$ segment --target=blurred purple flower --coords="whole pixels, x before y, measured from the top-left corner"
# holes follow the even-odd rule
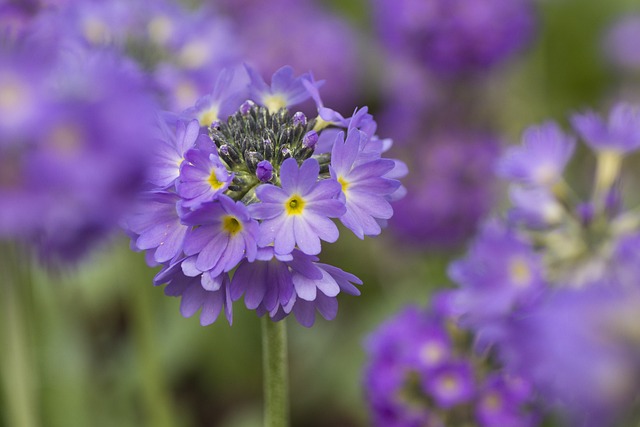
[[[465,342],[460,330],[451,329],[452,318],[447,315],[443,317],[435,311],[438,307],[433,306],[425,310],[411,305],[388,319],[368,337],[365,344],[368,355],[368,361],[364,371],[364,387],[375,426],[401,426],[411,427],[424,425],[447,426],[459,425],[506,426],[534,426],[535,410],[531,408],[534,398],[531,388],[524,380],[493,369],[486,360],[476,357],[460,343]],[[446,295],[440,293],[433,295],[433,302],[439,304]],[[514,421],[514,424],[490,424],[497,419]]]
[[[565,134],[555,122],[548,122],[539,126],[531,127],[525,130],[522,137],[522,145],[509,148],[501,157],[497,167],[497,174],[508,179],[525,184],[551,187],[561,178],[565,168],[572,156],[575,148],[575,138]]]
[[[622,70],[627,72],[634,73],[640,72],[640,47],[636,41],[640,38],[640,14],[629,14],[621,17],[611,26],[605,36],[603,49],[606,57],[613,65]]]
[[[494,193],[495,183],[492,173],[499,149],[499,142],[494,136],[458,131],[439,132],[427,138],[415,154],[409,165],[412,172],[407,183],[407,197],[395,204],[395,215],[391,223],[392,232],[404,243],[423,248],[451,248],[460,245],[474,233],[478,223],[489,211],[493,205],[495,197]]]
[[[360,63],[357,47],[357,35],[351,26],[338,16],[325,11],[309,1],[278,1],[266,3],[253,1],[246,9],[237,7],[234,1],[230,11],[238,26],[242,29],[240,42],[242,51],[248,62],[263,74],[273,73],[285,62],[297,69],[311,69],[316,77],[328,80],[323,89],[327,102],[349,113],[361,86],[358,79]],[[273,25],[274,22],[286,22],[286,25]],[[321,52],[331,52],[327,56]]]
[[[640,106],[625,103],[617,103],[610,112],[606,123],[597,113],[591,111],[581,114],[574,115],[571,120],[574,128],[581,136],[590,147],[597,151],[612,151],[620,153],[625,153],[637,150],[640,146]]]
[[[443,77],[457,76],[485,71],[520,51],[531,41],[536,25],[536,20],[533,2],[529,0],[484,0],[471,2],[464,0],[373,0],[376,27],[383,43],[388,50],[397,53],[401,53],[415,58]]]
[[[142,74],[131,64],[110,52],[89,52],[79,49],[56,57],[57,50],[38,58],[36,45],[28,44],[28,54],[39,60],[28,59],[27,52],[21,52],[18,45],[0,53],[0,116],[0,195],[5,201],[0,208],[0,236],[32,244],[43,260],[54,262],[74,262],[116,227],[120,217],[128,208],[144,179],[147,165],[147,151],[153,138],[153,118],[157,107]],[[54,46],[48,43],[47,50]]]

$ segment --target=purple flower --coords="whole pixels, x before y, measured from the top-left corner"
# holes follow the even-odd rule
[[[496,373],[486,378],[479,391],[478,402],[476,406],[475,415],[481,427],[532,427],[538,425],[539,421],[537,415],[526,411],[524,407],[527,402],[532,396],[530,384],[521,378],[507,375],[503,373]]]
[[[133,212],[125,218],[123,226],[131,236],[133,240],[132,245],[134,249],[139,251],[146,250],[152,251],[152,258],[155,263],[165,263],[177,259],[182,253],[184,242],[188,227],[182,223],[178,213],[180,207],[176,205],[180,199],[175,193],[163,192],[142,194]]]
[[[481,425],[487,418],[487,410],[495,410],[491,403],[501,403],[504,411],[515,416],[509,419],[532,419],[535,412],[528,408],[534,399],[531,387],[522,379],[496,372],[482,355],[471,354],[470,349],[462,344],[467,337],[454,327],[451,317],[442,315],[433,304],[429,309],[423,310],[411,305],[388,319],[367,338],[366,345],[368,360],[364,373],[364,386],[375,426],[403,426],[434,425],[440,426],[457,425]],[[497,385],[507,400],[500,402],[488,393]],[[433,294],[432,302],[440,305],[447,294]]]
[[[523,49],[531,41],[536,25],[532,1],[526,0],[486,0],[471,2],[463,0],[404,0],[400,1],[382,0],[374,0],[375,23],[382,42],[389,51],[410,56],[423,63],[436,73],[446,77],[481,72],[493,67]]]
[[[228,188],[234,176],[227,169],[220,159],[216,150],[213,149],[213,144],[209,138],[203,134],[198,138],[210,146],[199,149],[190,149],[185,155],[186,162],[183,162],[180,168],[180,177],[176,187],[178,194],[184,199],[183,206],[187,208],[192,208],[202,203],[214,200]]]
[[[245,305],[252,310],[258,308],[259,312],[266,313],[277,320],[292,311],[299,322],[308,328],[314,324],[316,309],[327,320],[333,319],[337,313],[337,303],[336,296],[341,292],[359,296],[359,292],[352,283],[362,284],[358,278],[335,267],[317,262],[317,258],[295,250],[291,255],[277,256],[272,247],[260,248],[255,262],[244,261],[237,269],[231,284],[231,295],[234,301],[245,295]]]
[[[640,48],[635,42],[640,36],[640,15],[636,14],[626,14],[615,21],[605,36],[603,50],[606,57],[618,68],[631,73],[637,72],[640,68]]]
[[[169,296],[181,296],[180,312],[185,317],[191,317],[201,308],[200,325],[205,326],[215,322],[223,308],[228,322],[232,323],[232,305],[228,290],[230,281],[228,274],[223,274],[216,278],[216,288],[205,287],[206,281],[202,279],[202,275],[191,277],[184,274],[180,262],[165,266],[155,277],[154,284],[159,285],[166,283],[165,294]]]
[[[474,397],[475,389],[472,366],[467,362],[449,362],[442,365],[429,373],[423,381],[423,385],[434,398],[439,406],[443,408],[449,408],[456,405],[467,402]]]
[[[340,111],[347,112],[352,111],[354,103],[364,87],[359,77],[361,58],[358,49],[358,34],[346,19],[334,13],[328,13],[325,8],[310,2],[275,1],[267,4],[263,2],[253,2],[249,8],[240,8],[234,1],[230,14],[239,27],[243,29],[239,36],[240,49],[248,62],[264,75],[272,73],[280,68],[282,64],[290,64],[294,69],[305,70],[310,69],[319,79],[328,79],[323,88],[323,94],[329,104]],[[286,22],[286,25],[273,26],[273,22]],[[318,52],[331,52],[331,55],[319,55]]]
[[[157,122],[158,126],[159,135],[155,142],[154,150],[152,152],[151,166],[149,180],[153,184],[164,189],[173,185],[180,175],[180,170],[185,158],[185,153],[196,145],[196,141],[200,138],[207,138],[200,135],[198,122],[195,120],[188,122],[178,121],[175,125],[175,133],[171,130],[172,126],[168,123],[166,119],[159,117]]]
[[[347,210],[345,214],[340,217],[341,222],[362,240],[365,235],[379,235],[382,229],[376,219],[389,219],[393,214],[393,210],[387,198],[391,194],[400,186],[399,181],[383,177],[395,167],[395,163],[388,159],[378,159],[363,163],[357,162],[362,153],[362,148],[368,141],[365,133],[355,129],[347,133],[346,141],[342,133],[337,136],[331,155],[331,176],[340,183]]]
[[[0,236],[32,247],[48,263],[77,261],[113,230],[132,202],[143,181],[148,164],[147,153],[153,136],[150,125],[156,108],[143,77],[137,68],[111,52],[89,52],[79,49],[59,57],[53,40],[42,46],[34,41],[26,45],[5,46],[0,53],[0,111],[3,117],[0,122],[0,195],[4,201],[0,207]],[[27,55],[38,58],[39,62],[29,59]]]
[[[521,222],[532,228],[542,228],[557,225],[564,219],[565,215],[564,209],[560,202],[546,189],[539,187],[532,188],[512,187],[510,191],[510,195],[511,201],[514,207],[509,211],[509,220],[515,222]]]
[[[240,202],[236,202],[224,195],[220,195],[217,199],[217,203],[212,202],[204,203],[195,211],[185,213],[182,218],[184,224],[198,227],[191,230],[185,239],[184,252],[188,257],[184,262],[194,266],[199,272],[207,272],[212,276],[217,276],[222,273],[232,270],[245,256],[250,262],[255,258],[257,249],[256,240],[258,229],[257,221],[252,220],[246,207]]]
[[[291,253],[296,245],[306,254],[313,255],[320,253],[321,248],[320,241],[335,242],[339,235],[337,227],[329,218],[338,217],[344,213],[345,207],[337,198],[340,191],[340,185],[334,180],[318,181],[319,165],[315,159],[304,160],[299,170],[295,159],[288,159],[283,162],[280,172],[281,188],[271,185],[260,186],[255,193],[262,202],[250,207],[253,217],[261,219],[259,245],[265,246],[273,242],[277,254]]]
[[[572,120],[573,126],[580,135],[590,147],[597,151],[611,151],[621,153],[625,153],[637,150],[640,146],[640,107],[625,103],[618,103],[611,111],[606,123],[599,115],[591,111],[583,114],[573,115]]]
[[[492,174],[499,151],[499,142],[495,136],[466,131],[441,131],[425,140],[418,140],[421,144],[413,153],[410,165],[412,172],[406,183],[408,196],[394,204],[394,216],[390,222],[391,231],[401,244],[424,248],[453,248],[460,245],[473,236],[479,223],[489,212],[495,202],[497,186]]]
[[[497,222],[490,222],[485,225],[476,239],[472,244],[466,257],[450,264],[449,277],[461,287],[454,295],[454,306],[463,323],[478,333],[477,340],[481,340],[483,345],[490,344],[500,337],[509,318],[509,314],[533,303],[546,287],[543,277],[543,268],[541,256],[536,254],[528,241],[517,233],[509,230]]]
[[[214,122],[227,119],[229,115],[236,111],[241,104],[246,99],[247,91],[239,84],[234,82],[234,69],[224,69],[219,74],[212,92],[198,99],[194,107],[186,109],[182,114],[183,117],[191,119],[197,119],[200,125],[204,127],[209,127]]]
[[[308,73],[295,78],[293,68],[289,66],[285,66],[279,69],[272,75],[271,86],[267,84],[253,67],[245,66],[251,80],[250,91],[251,98],[256,100],[259,104],[265,106],[272,114],[283,108],[287,108],[291,106],[299,104],[309,98],[310,96],[303,83],[304,80],[310,80]]]
[[[519,373],[533,384],[545,401],[555,404],[574,425],[596,426],[609,425],[631,405],[636,394],[639,369],[637,362],[638,347],[635,337],[635,318],[640,300],[635,290],[624,291],[607,286],[593,286],[583,290],[567,289],[556,292],[540,304],[510,324],[508,336],[499,349],[500,356],[509,370]]]
[[[233,114],[217,111],[229,94],[236,93],[230,72],[223,72],[210,98],[215,120],[183,122],[177,115],[164,113],[147,190],[151,193],[124,225],[134,242],[133,249],[150,251],[147,256],[149,264],[161,264],[180,285],[187,314],[193,314],[200,307],[206,307],[207,323],[224,305],[243,296],[247,307],[277,322],[292,313],[303,326],[313,326],[317,312],[326,319],[336,318],[338,293],[360,295],[355,285],[361,283],[356,277],[335,267],[321,263],[315,256],[321,252],[321,241],[335,242],[340,234],[332,218],[343,217],[347,211],[340,183],[331,176],[332,164],[345,166],[343,175],[352,181],[357,195],[354,203],[366,203],[370,200],[387,203],[401,193],[398,178],[407,173],[403,162],[381,158],[383,152],[391,146],[391,140],[381,140],[375,135],[376,123],[364,107],[339,124],[356,136],[355,156],[346,162],[338,155],[334,163],[330,144],[318,153],[320,141],[326,131],[332,133],[333,124],[327,123],[317,129],[318,117],[309,119],[301,112],[292,113],[287,107],[310,97],[309,86],[315,97],[319,85],[310,74],[295,78],[290,67],[284,67],[275,73],[271,86],[267,86],[253,69],[246,67],[255,99],[244,100]],[[375,213],[375,205],[367,211],[373,221],[388,218],[392,212]],[[233,277],[226,290],[227,273]]]
[[[518,182],[530,185],[551,186],[561,179],[564,168],[572,157],[575,146],[574,138],[566,135],[555,122],[547,122],[540,126],[528,128],[524,133],[522,139],[523,146],[509,148],[502,157],[497,167],[497,173],[503,177]]]

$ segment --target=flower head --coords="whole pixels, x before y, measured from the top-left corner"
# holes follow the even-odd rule
[[[486,358],[476,355],[467,347],[462,344],[465,339],[459,330],[452,326],[453,318],[445,312],[438,312],[436,305],[442,294],[436,294],[432,307],[426,309],[410,306],[388,319],[369,336],[366,342],[368,361],[364,374],[364,387],[375,425],[380,426],[451,425],[468,425],[499,426],[491,423],[498,419],[512,420],[515,426],[536,426],[535,422],[527,425],[526,420],[535,420],[534,396],[527,383],[492,366]]]
[[[315,92],[318,86],[308,73],[295,78],[290,67],[284,67],[274,74],[270,88],[253,69],[247,67],[250,88],[241,88],[237,94],[229,83],[230,74],[222,73],[212,99],[237,99],[238,94],[252,93],[254,97],[236,105],[236,112],[218,116],[214,121],[193,119],[187,122],[176,116],[162,122],[157,154],[148,189],[135,213],[124,224],[136,250],[148,250],[150,263],[161,263],[164,269],[156,283],[168,283],[168,293],[182,296],[183,314],[191,315],[203,307],[202,323],[210,323],[225,306],[229,317],[231,301],[244,297],[246,307],[277,321],[291,314],[304,326],[314,325],[316,311],[327,320],[337,315],[337,297],[341,292],[358,296],[358,278],[335,267],[320,263],[321,241],[334,243],[340,235],[332,217],[344,219],[353,205],[368,214],[349,219],[351,227],[368,229],[370,222],[392,216],[387,201],[400,186],[398,179],[405,171],[401,162],[381,158],[390,143],[375,136],[376,123],[364,107],[342,123],[355,138],[355,155],[346,159],[340,148],[318,151],[324,132],[335,132],[330,124],[315,128],[321,117],[309,119],[302,112],[290,112],[289,107],[309,97],[308,86]],[[335,170],[353,185],[345,202],[345,184],[336,178]],[[175,123],[176,133],[172,132],[169,123]],[[363,206],[375,200],[376,206]]]
[[[573,115],[572,120],[573,126],[589,146],[598,151],[603,151],[608,150],[616,152],[624,153],[637,150],[640,146],[640,107],[625,103],[619,103],[612,109],[606,122],[597,114],[593,112],[588,112],[583,114]]]
[[[524,133],[522,139],[522,146],[510,148],[503,156],[498,165],[497,170],[499,175],[514,181],[530,185],[549,186],[555,184],[562,175],[565,167],[573,154],[575,143],[574,138],[566,135],[556,123],[549,122],[540,126],[527,129]]]
[[[430,69],[443,76],[477,73],[491,68],[525,48],[532,38],[536,25],[536,21],[532,2],[528,0],[486,0],[471,2],[460,0],[404,0],[399,2],[387,0],[374,0],[373,3],[378,33],[385,46],[394,53],[401,52],[427,65]]]

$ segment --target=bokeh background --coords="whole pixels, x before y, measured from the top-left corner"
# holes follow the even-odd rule
[[[406,160],[411,166],[407,182],[409,197],[395,205],[397,220],[379,237],[360,240],[345,232],[337,244],[323,246],[322,260],[351,272],[364,280],[361,297],[342,296],[337,318],[330,322],[320,319],[309,329],[288,321],[292,424],[301,427],[370,425],[361,385],[365,337],[386,318],[408,303],[426,305],[432,290],[450,285],[445,272],[449,261],[460,254],[480,218],[499,208],[504,188],[491,178],[492,162],[500,148],[517,141],[524,127],[551,118],[566,124],[568,114],[589,107],[604,111],[615,99],[640,100],[640,69],[616,63],[614,49],[605,39],[612,26],[625,15],[640,12],[638,0],[550,0],[534,2],[535,24],[531,38],[518,52],[477,78],[448,79],[425,70],[385,49],[378,36],[372,3],[362,0],[263,4],[259,2],[227,0],[209,5],[235,29],[240,56],[268,76],[281,65],[292,64],[299,73],[310,68],[318,78],[328,80],[323,91],[327,103],[347,115],[357,106],[367,105],[380,123],[378,135],[396,139],[392,155]],[[126,236],[114,236],[75,267],[48,269],[33,265],[29,307],[21,315],[25,344],[33,355],[27,362],[43,426],[251,427],[262,424],[262,379],[260,321],[255,314],[236,302],[232,327],[223,321],[201,328],[197,318],[183,319],[179,314],[179,302],[151,285],[155,270],[146,266],[143,255],[131,252]],[[13,375],[5,370],[2,380],[10,382]],[[197,1],[188,1],[186,7],[199,8]]]

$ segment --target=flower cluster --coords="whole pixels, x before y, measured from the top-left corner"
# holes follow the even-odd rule
[[[53,264],[76,261],[102,238],[117,227],[118,219],[132,202],[144,179],[147,162],[147,151],[153,139],[152,124],[157,107],[142,73],[132,64],[111,51],[96,52],[80,48],[65,49],[55,41],[41,42],[17,37],[4,43],[0,51],[0,199],[0,240],[18,241],[35,249],[43,260]]]
[[[640,108],[627,104],[618,104],[612,110],[607,120],[592,112],[574,115],[571,121],[575,130],[596,156],[595,182],[587,200],[568,185],[563,176],[576,148],[576,139],[551,121],[524,131],[522,145],[507,150],[498,164],[497,173],[511,182],[510,195],[512,205],[505,221],[495,220],[486,224],[471,246],[467,255],[450,266],[449,275],[461,288],[453,296],[454,311],[460,318],[461,325],[474,331],[479,349],[494,349],[505,367],[529,380],[549,405],[560,409],[575,422],[591,426],[605,426],[624,415],[624,409],[634,401],[640,367],[636,360],[640,350],[635,323],[630,313],[637,312],[640,292],[637,284],[640,226],[637,210],[625,210],[622,188],[622,159],[640,149]]]
[[[58,40],[62,44],[78,44],[90,50],[112,49],[136,62],[147,71],[147,78],[154,82],[155,88],[160,94],[165,107],[172,110],[181,110],[193,104],[200,94],[210,90],[211,75],[240,61],[237,41],[230,23],[208,6],[191,9],[174,0],[137,0],[89,1],[69,0],[41,9],[30,24],[34,37],[47,40]]]
[[[249,86],[238,91],[232,86],[233,76],[228,70],[220,74],[214,90],[181,115],[168,117],[160,126],[161,131],[153,155],[155,159],[148,190],[141,199],[135,213],[126,222],[125,227],[132,237],[134,249],[148,251],[149,263],[163,265],[155,284],[167,283],[166,294],[182,296],[181,314],[189,317],[202,307],[201,321],[203,325],[213,322],[223,309],[231,322],[231,302],[244,296],[245,306],[278,321],[292,312],[301,324],[309,327],[314,323],[316,310],[327,319],[335,317],[337,310],[336,296],[341,292],[357,295],[358,278],[335,267],[320,263],[321,241],[336,242],[339,234],[334,218],[361,238],[379,234],[384,223],[393,213],[389,202],[404,193],[398,178],[407,171],[402,163],[381,156],[392,143],[375,136],[376,123],[365,108],[357,110],[349,119],[324,106],[318,91],[319,84],[308,73],[296,78],[291,67],[283,67],[274,74],[269,86],[253,68],[247,67]],[[318,116],[312,119],[289,108],[312,97],[318,106]],[[238,103],[239,94],[250,98]]]
[[[491,209],[496,198],[492,180],[486,178],[491,175],[499,149],[499,141],[489,134],[458,131],[439,132],[429,136],[423,145],[415,149],[410,169],[421,172],[412,175],[407,181],[408,195],[401,203],[410,209],[399,209],[390,223],[390,227],[403,243],[422,248],[452,248],[460,245],[475,233],[477,224]]]
[[[475,425],[483,427],[521,427],[538,425],[538,414],[530,408],[534,397],[532,387],[523,379],[492,368],[486,359],[473,355],[467,345],[468,338],[463,331],[456,329],[443,303],[447,298],[447,294],[437,294],[435,298],[435,305],[428,311],[411,306],[386,321],[366,340],[369,360],[364,374],[365,388],[376,426],[412,427],[425,425],[437,427],[464,425]]]
[[[520,50],[531,40],[535,26],[535,17],[533,11],[533,3],[529,0],[485,0],[470,2],[462,0],[404,0],[400,1],[382,0],[373,0],[377,28],[383,42],[390,50],[403,52],[428,66],[434,72],[443,76],[450,76],[484,71],[496,65]]]

